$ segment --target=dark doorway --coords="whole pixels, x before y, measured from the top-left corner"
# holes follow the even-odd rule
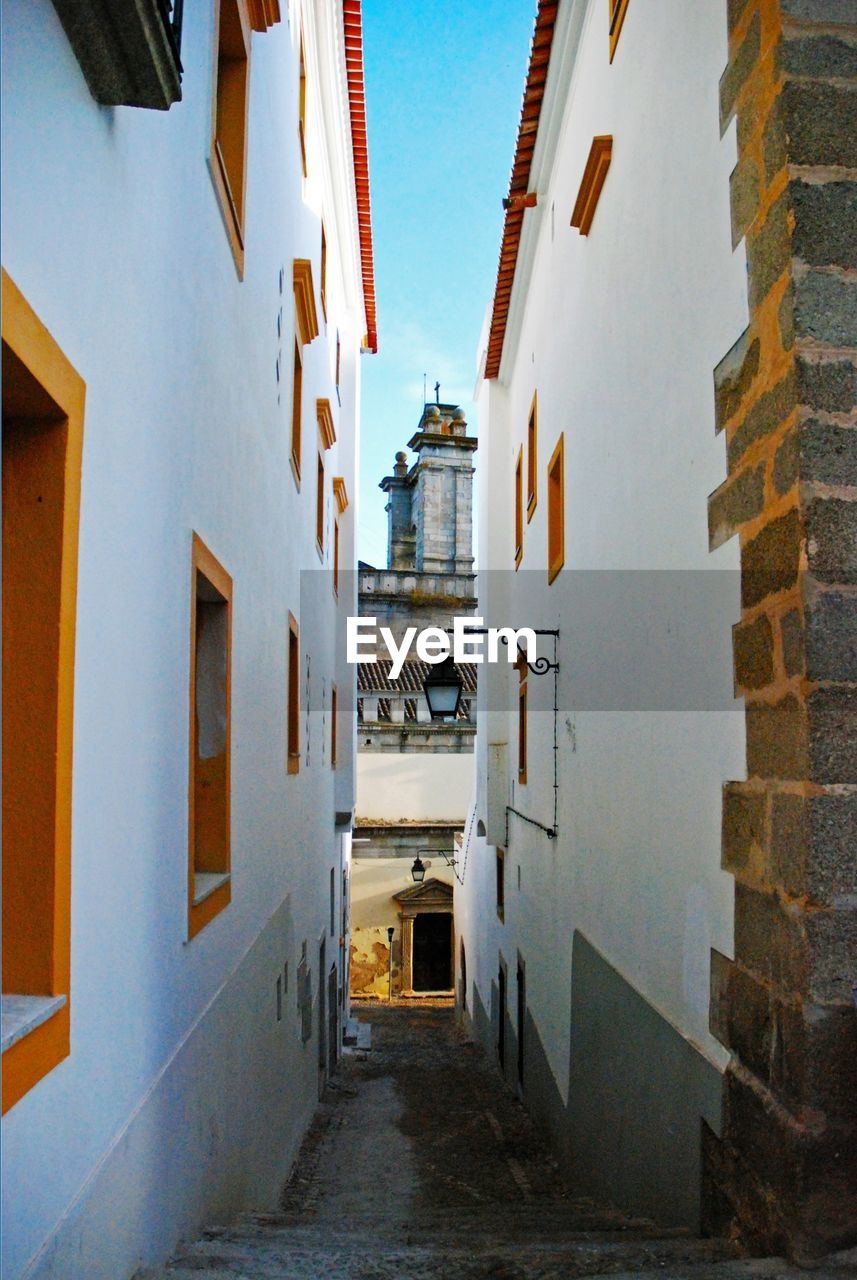
[[[425,912],[416,915],[413,928],[413,990],[418,991],[448,991],[453,987],[452,970],[452,915],[447,913],[431,913]]]
[[[331,1074],[335,1069],[338,1057],[339,1038],[338,1019],[337,968],[333,965],[328,976],[327,1006],[328,1012],[328,1026],[327,1035],[329,1059],[327,1064]]]
[[[517,1073],[519,1085],[523,1088],[524,1078],[524,1045],[526,1010],[525,970],[523,962],[519,960],[517,967]]]
[[[501,1068],[505,1068],[505,1042],[507,998],[506,987],[506,969],[501,965],[498,972],[498,1027],[497,1050],[498,1057]]]
[[[328,1053],[327,1038],[326,978],[326,952],[325,939],[321,940],[319,948],[318,1016],[318,1056],[319,1078],[319,1093],[323,1088],[326,1074]]]

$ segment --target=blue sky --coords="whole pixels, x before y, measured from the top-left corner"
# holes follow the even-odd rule
[[[362,439],[358,555],[371,563],[382,564],[387,550],[384,496],[377,486],[416,427],[422,407],[423,373],[428,374],[429,400],[439,379],[442,400],[463,404],[473,425],[476,348],[484,314],[493,292],[502,228],[502,199],[507,192],[535,12],[533,0],[363,0],[364,46],[380,353],[363,357]]]

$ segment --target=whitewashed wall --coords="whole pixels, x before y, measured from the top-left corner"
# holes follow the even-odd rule
[[[508,497],[480,505],[480,600],[487,621],[558,627],[569,639],[576,620],[570,611],[570,575],[577,570],[738,570],[737,544],[708,553],[706,498],[725,475],[725,445],[715,436],[712,370],[746,325],[745,258],[730,242],[729,178],[736,156],[734,132],[719,138],[718,81],[726,63],[726,0],[630,2],[613,66],[607,58],[607,5],[565,0],[561,4],[530,190],[538,191],[538,207],[526,214],[500,379],[483,385],[479,402],[482,491]],[[723,694],[722,710],[575,710],[568,687],[579,655],[560,639],[559,837],[555,842],[513,820],[508,852],[505,925],[493,914],[494,851],[474,836],[467,883],[457,894],[457,923],[467,945],[468,974],[487,1010],[501,950],[511,967],[519,950],[527,959],[527,996],[561,1099],[567,1101],[572,937],[578,928],[639,994],[718,1068],[726,1056],[708,1032],[708,950],[732,951],[732,888],[720,865],[721,782],[744,775],[743,715],[731,699],[730,625],[740,616],[737,574],[716,627],[696,634],[691,648]],[[529,783],[515,786],[516,718],[497,709],[515,706],[509,673],[497,668],[480,679],[476,816],[485,819],[488,744],[507,742],[508,801],[549,825],[551,818],[552,679],[531,677]],[[522,570],[513,569],[513,471],[535,390],[539,407],[538,507],[525,531]],[[546,571],[546,467],[560,432],[565,432],[565,568],[550,588]],[[588,239],[568,225],[593,136],[614,135],[613,160]]]
[[[360,752],[357,757],[357,811],[361,821],[444,821],[463,824],[470,803],[474,773],[474,755],[468,754]]]
[[[207,1221],[242,1206],[272,1206],[317,1097],[317,1041],[301,1044],[294,981],[303,940],[318,991],[318,942],[326,935],[328,965],[338,957],[339,931],[329,937],[329,869],[343,857],[333,815],[353,804],[353,728],[345,721],[336,776],[330,768],[328,719],[336,633],[332,591],[312,616],[301,616],[301,570],[324,572],[315,549],[315,397],[333,402],[338,442],[325,456],[328,476],[342,475],[355,502],[361,303],[339,8],[332,0],[304,0],[309,92],[310,179],[302,186],[297,136],[297,5],[282,4],[283,22],[252,40],[244,281],[239,283],[208,170],[215,8],[208,2],[185,6],[183,101],[164,114],[95,104],[49,0],[3,0],[3,264],[86,383],[74,728],[71,1054],[4,1117],[3,1273],[7,1278],[74,1275],[117,1280],[160,1260]],[[196,530],[233,577],[232,903],[187,944],[188,650],[191,530]],[[292,258],[310,257],[318,288],[321,210],[329,245],[328,324],[304,354],[304,487],[297,493],[288,464],[291,411]],[[300,616],[302,651],[312,653],[311,712],[302,716],[305,757],[298,777],[285,776],[286,611]],[[279,404],[275,372],[280,269],[285,270],[283,372]],[[354,563],[354,505],[342,519],[342,564]],[[353,705],[350,671],[339,659],[338,684],[344,717]],[[282,1023],[276,1020],[275,985],[287,962],[290,980]],[[342,337],[341,408],[333,384],[335,328]],[[340,622],[355,607],[346,590],[339,601]]]

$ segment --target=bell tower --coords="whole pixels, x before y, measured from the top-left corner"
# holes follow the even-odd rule
[[[470,574],[473,570],[472,527],[472,506],[473,456],[478,444],[476,437],[468,435],[464,410],[455,405],[427,404],[409,446],[417,455],[417,462],[408,470],[405,453],[397,454],[393,474],[384,478],[380,486],[388,495],[388,568],[428,573]]]

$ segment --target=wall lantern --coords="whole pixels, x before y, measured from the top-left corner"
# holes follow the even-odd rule
[[[417,856],[411,868],[411,872],[414,882],[419,883],[423,883],[425,876],[426,868],[419,856]]]
[[[457,716],[463,687],[463,683],[451,656],[447,655],[443,662],[431,666],[423,682],[423,688],[432,720],[454,720]]]

